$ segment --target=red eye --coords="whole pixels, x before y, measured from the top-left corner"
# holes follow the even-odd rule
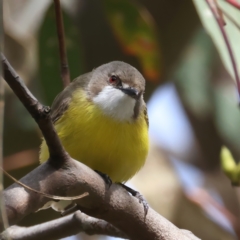
[[[112,75],[109,80],[109,83],[113,84],[117,84],[119,80],[117,76],[113,75]]]

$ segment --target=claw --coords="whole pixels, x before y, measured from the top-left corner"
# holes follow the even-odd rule
[[[110,188],[112,184],[112,180],[111,179],[108,175],[101,172],[97,170],[93,170],[100,175],[103,179],[104,180],[108,187],[108,190]]]
[[[136,197],[139,201],[140,205],[141,203],[142,205],[143,203],[145,218],[148,212],[149,206],[147,202],[143,196],[143,195],[129,187],[121,183],[119,183],[122,187],[130,193],[132,194],[132,196]]]

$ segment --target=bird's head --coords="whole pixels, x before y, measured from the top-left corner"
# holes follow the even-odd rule
[[[145,88],[145,80],[141,74],[137,69],[126,63],[118,61],[114,61],[103,65],[93,70],[92,76],[88,88],[88,92],[92,100],[103,112],[103,113],[116,119],[120,121],[132,121],[138,118],[142,105],[144,104],[143,95]]]

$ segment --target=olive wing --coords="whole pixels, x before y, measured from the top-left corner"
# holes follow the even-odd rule
[[[87,73],[85,74],[80,76],[75,79],[61,92],[57,95],[53,102],[51,109],[51,118],[54,124],[55,123],[61,118],[61,117],[68,108],[72,98],[72,95],[75,89],[80,88],[86,89],[89,82],[91,78],[92,73]]]

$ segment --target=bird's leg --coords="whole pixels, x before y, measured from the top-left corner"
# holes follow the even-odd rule
[[[111,179],[108,175],[97,170],[93,170],[100,175],[103,179],[107,185],[109,190],[109,188],[110,188],[112,184],[112,180]]]
[[[149,207],[149,206],[146,200],[144,199],[143,195],[131,188],[123,184],[124,183],[119,183],[119,185],[120,185],[126,190],[139,200],[139,203],[142,203],[144,208],[145,217],[146,217]]]

